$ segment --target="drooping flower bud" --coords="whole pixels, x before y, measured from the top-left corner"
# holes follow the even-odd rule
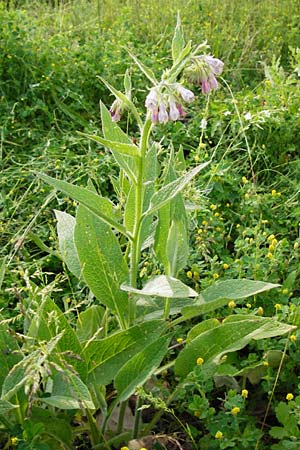
[[[201,86],[203,94],[208,94],[210,91],[218,88],[218,83],[215,75],[220,75],[222,72],[224,64],[222,61],[209,55],[203,55],[194,57],[192,63],[185,71],[185,75],[187,80],[197,85]]]
[[[115,100],[112,104],[110,109],[110,113],[111,117],[114,122],[118,122],[121,118],[121,116],[124,111],[123,105],[119,99],[115,99]]]
[[[193,101],[195,97],[193,92],[186,88],[181,85],[182,84],[177,83],[176,85],[176,89],[178,93],[182,98],[185,102],[189,103]]]
[[[169,105],[170,109],[169,112],[169,116],[172,121],[175,121],[179,119],[180,117],[180,113],[174,100],[172,99],[169,100]]]
[[[169,117],[164,103],[162,101],[159,106],[158,119],[159,122],[162,123],[167,123],[169,119]]]

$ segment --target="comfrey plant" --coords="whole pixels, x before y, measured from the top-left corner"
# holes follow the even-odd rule
[[[120,168],[118,179],[113,181],[117,202],[113,202],[97,193],[91,182],[84,188],[40,174],[41,179],[79,202],[75,218],[64,212],[56,211],[57,227],[61,257],[70,271],[89,288],[95,303],[77,316],[75,327],[44,290],[39,301],[29,303],[24,326],[25,342],[19,344],[3,324],[0,345],[11,353],[0,352],[4,370],[1,375],[2,393],[0,404],[0,417],[10,433],[10,421],[15,420],[24,427],[28,416],[42,426],[38,427],[34,439],[46,435],[51,449],[55,439],[67,448],[71,448],[70,425],[66,426],[67,414],[58,421],[53,408],[76,410],[86,419],[79,420],[81,433],[88,432],[93,448],[102,448],[111,413],[120,407],[117,434],[121,434],[126,401],[166,362],[182,382],[201,360],[214,374],[223,355],[246,346],[251,339],[260,339],[287,333],[292,327],[268,318],[249,315],[232,315],[222,322],[214,319],[195,321],[187,336],[186,344],[175,359],[169,347],[175,325],[203,315],[225,305],[230,301],[240,300],[278,286],[270,283],[248,280],[232,280],[220,281],[199,294],[178,279],[178,274],[186,265],[189,252],[188,217],[182,192],[188,185],[210,162],[206,162],[178,175],[174,150],[170,147],[167,163],[162,171],[158,162],[160,145],[152,140],[151,133],[156,124],[181,119],[194,96],[185,83],[195,83],[206,94],[218,86],[216,77],[222,72],[223,64],[219,59],[199,53],[207,48],[206,43],[193,47],[191,42],[185,43],[179,17],[172,43],[173,65],[158,80],[152,71],[132,54],[132,58],[151,83],[151,87],[145,101],[146,115],[140,114],[131,97],[131,81],[127,72],[124,80],[125,94],[102,80],[116,98],[109,111],[101,102],[102,136],[94,135],[89,137],[111,151]],[[150,249],[163,269],[163,274],[151,277],[143,286],[138,275],[142,260],[141,255]],[[135,119],[140,133],[138,141],[134,140],[119,127],[117,122],[126,110]],[[139,400],[132,433],[135,437],[140,433]],[[57,427],[56,433],[49,429],[49,421]],[[107,385],[113,394],[106,395]]]

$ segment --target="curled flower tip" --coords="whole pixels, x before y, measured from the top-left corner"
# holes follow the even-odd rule
[[[169,116],[172,121],[175,121],[179,119],[180,117],[180,113],[178,109],[174,100],[170,99],[169,102],[170,111],[169,112]]]
[[[178,94],[181,96],[184,101],[188,103],[192,102],[195,98],[194,93],[188,89],[184,87],[180,84],[177,84],[176,86]]]
[[[159,106],[158,119],[159,123],[167,123],[169,119],[169,117],[164,103],[162,102]]]

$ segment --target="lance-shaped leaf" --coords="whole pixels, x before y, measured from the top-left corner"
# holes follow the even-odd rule
[[[51,396],[42,398],[41,401],[57,408],[64,409],[80,409],[82,406],[87,409],[94,409],[95,407],[88,389],[86,385],[81,380],[79,377],[69,370],[66,369],[61,371],[54,376]]]
[[[39,173],[38,175],[42,180],[51,185],[56,189],[63,192],[77,201],[84,206],[91,212],[99,218],[121,233],[126,235],[126,229],[120,224],[115,220],[114,206],[112,202],[105,198],[100,196],[94,192],[90,191],[89,189],[80,187],[64,181],[58,180],[49,176]]]
[[[152,196],[149,209],[146,211],[145,215],[149,215],[160,209],[163,206],[172,199],[180,192],[184,189],[187,184],[202,170],[211,162],[209,161],[201,164],[192,169],[184,175],[162,187],[161,189]]]
[[[180,15],[178,11],[177,17],[177,21],[173,38],[172,43],[172,58],[174,63],[176,62],[183,49],[185,44],[183,30],[181,24]]]
[[[110,113],[103,103],[100,102],[101,117],[102,125],[102,131],[104,136],[107,140],[121,143],[125,144],[132,145],[132,142],[125,132],[112,120]],[[135,159],[129,156],[121,154],[115,150],[111,150],[116,161],[123,170],[128,178],[134,183],[136,183],[136,176],[137,170],[136,163]]]
[[[109,140],[96,135],[91,135],[83,133],[80,132],[79,134],[97,142],[101,144],[106,147],[110,148],[113,151],[120,153],[120,154],[129,156],[134,157],[139,157],[140,155],[139,149],[134,144],[118,142]]]
[[[109,226],[89,212],[83,206],[79,206],[77,211],[75,231],[74,235],[76,248],[82,269],[82,275],[86,283],[98,300],[116,314],[122,327],[125,327],[128,308],[128,296],[120,290],[119,286],[128,279],[128,269],[122,254],[117,238]]]
[[[182,313],[185,319],[189,319],[198,315],[204,314],[226,305],[231,300],[241,300],[268,290],[279,287],[279,285],[266,282],[243,279],[231,279],[217,282],[201,292],[201,295],[199,296],[195,305],[182,308]]]
[[[257,340],[282,335],[287,333],[296,328],[290,325],[279,322],[272,318],[268,318],[250,315],[246,316],[240,316],[236,315],[229,318],[221,323],[203,332],[199,329],[200,334],[189,343],[185,347],[180,353],[175,363],[175,373],[181,377],[185,377],[188,373],[192,371],[196,364],[197,358],[202,357],[205,363],[209,363],[218,364],[223,355],[239,350],[246,346],[252,339]]]
[[[161,362],[168,350],[168,343],[171,337],[167,336],[163,336],[153,342],[132,358],[123,366],[117,374],[115,380],[115,388],[117,389],[118,393],[117,401],[120,402],[124,401],[134,393],[137,387],[143,385],[155,371],[159,366]]]
[[[188,286],[183,283],[179,280],[171,276],[159,275],[149,280],[142,289],[136,289],[132,287],[122,284],[121,287],[122,290],[142,296],[146,296],[173,298],[196,297],[198,296],[198,293]]]
[[[85,353],[90,362],[89,375],[89,381],[92,383],[108,385],[115,377],[120,368],[132,358],[147,345],[157,339],[159,335],[165,331],[166,326],[163,320],[152,320],[132,327],[126,330],[118,332],[104,339],[97,339],[89,342],[85,349]]]
[[[158,83],[158,82],[152,70],[149,68],[143,63],[131,52],[127,48],[127,51],[139,68],[144,74],[152,83],[152,84],[157,85]]]
[[[28,337],[37,339],[39,341],[55,341],[55,337],[60,333],[63,333],[59,341],[56,345],[57,352],[60,352],[64,354],[64,358],[69,365],[73,366],[75,370],[81,377],[84,380],[87,374],[87,366],[83,355],[82,348],[74,331],[63,312],[58,307],[51,299],[47,298],[42,302],[39,310],[32,321],[28,333]]]
[[[67,213],[56,210],[54,210],[57,221],[57,230],[59,245],[61,256],[66,265],[71,272],[78,278],[80,277],[81,270],[76,248],[74,241],[74,232],[76,220],[73,216]]]

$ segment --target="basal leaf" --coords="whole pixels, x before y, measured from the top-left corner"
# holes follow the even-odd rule
[[[97,339],[92,341],[86,346],[85,353],[90,362],[89,375],[90,382],[106,385],[110,383],[115,377],[120,368],[148,344],[156,339],[160,334],[164,332],[166,327],[164,321],[160,320],[152,320],[132,327],[126,330],[118,332],[104,339]]]
[[[203,332],[202,333],[200,328],[200,334],[190,341],[180,353],[175,363],[175,373],[181,377],[185,377],[196,365],[197,358],[202,357],[205,363],[211,363],[218,364],[223,355],[243,348],[253,339],[263,339],[285,334],[294,329],[295,327],[282,323],[270,318],[248,315],[250,316],[229,316],[236,317]]]
[[[150,344],[128,361],[119,371],[116,376],[114,384],[118,392],[118,402],[124,401],[134,393],[137,387],[144,384],[159,366],[161,362],[168,350],[168,345],[170,338],[169,336],[163,336]]]

